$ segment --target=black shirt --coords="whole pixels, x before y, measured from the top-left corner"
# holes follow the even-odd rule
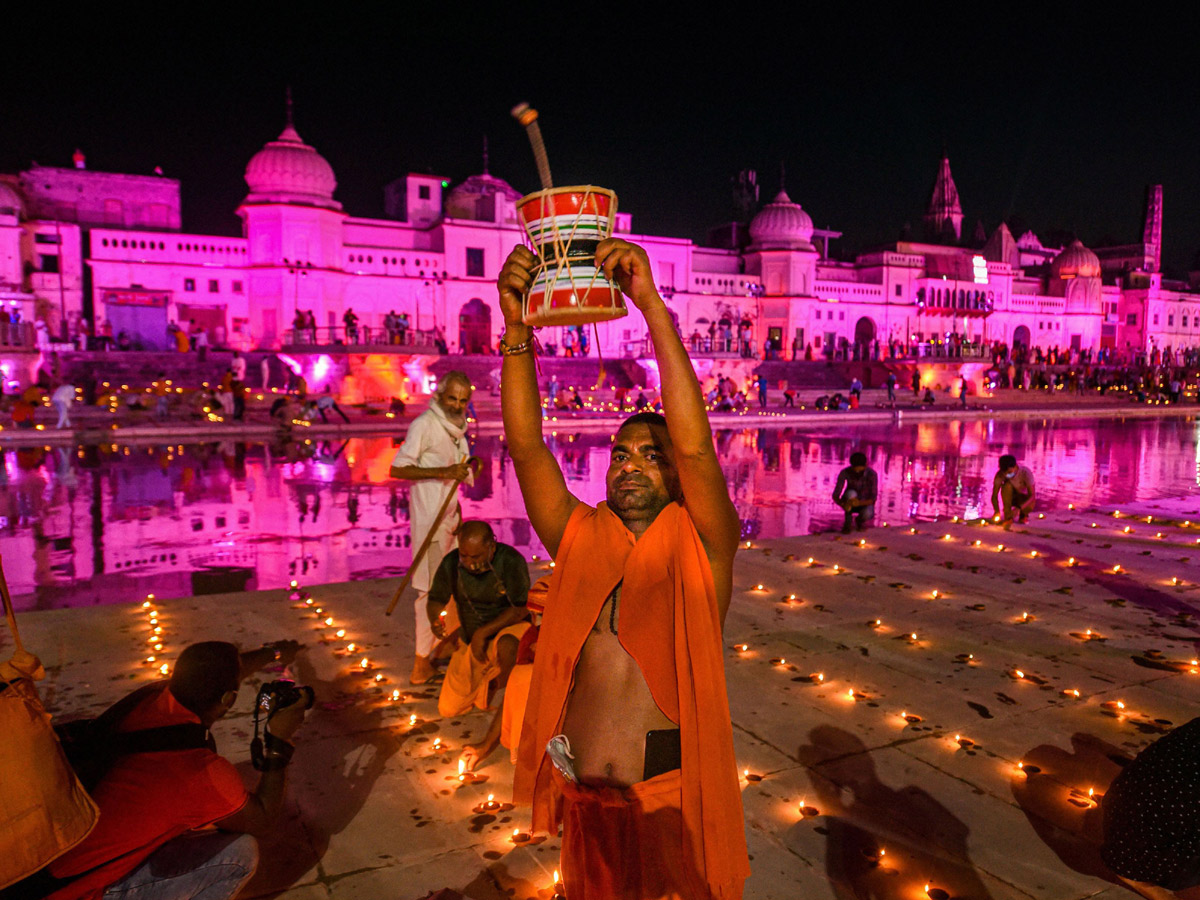
[[[1111,869],[1127,878],[1162,885],[1167,884],[1200,855],[1200,748],[1200,721],[1199,717],[1181,726],[1144,749],[1114,780],[1103,798],[1104,840],[1101,856]]]
[[[429,601],[443,606],[453,597],[456,603],[464,640],[470,640],[477,629],[492,622],[508,608],[526,606],[530,580],[527,563],[519,551],[504,543],[497,543],[491,569],[478,575],[471,573],[459,565],[459,553],[456,548],[444,557],[436,572],[429,594]]]

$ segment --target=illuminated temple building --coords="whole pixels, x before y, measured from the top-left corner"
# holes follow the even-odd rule
[[[356,343],[342,331],[344,313],[352,309],[360,321],[359,343],[378,339],[387,313],[408,314],[410,343],[443,338],[450,352],[487,352],[495,348],[501,324],[493,309],[495,277],[509,249],[523,237],[514,210],[521,193],[487,171],[454,185],[437,175],[410,174],[385,186],[386,219],[358,218],[341,207],[333,168],[289,124],[250,159],[244,173],[248,191],[239,208],[242,238],[183,232],[178,181],[158,175],[129,175],[89,170],[78,152],[72,169],[40,166],[0,178],[0,303],[30,323],[42,318],[56,336],[64,316],[72,333],[110,330],[138,349],[166,349],[168,323],[206,328],[214,345],[244,349],[275,349],[297,341],[291,330],[297,310],[314,313],[318,344]],[[920,343],[924,352],[957,334],[965,342],[1126,351],[1192,346],[1200,332],[1200,293],[1162,278],[1162,189],[1149,188],[1142,241],[1117,248],[1045,247],[1032,232],[1014,236],[1003,223],[979,246],[963,246],[963,212],[947,159],[942,158],[924,224],[926,241],[903,240],[864,252],[851,263],[829,258],[828,242],[839,233],[815,230],[809,214],[783,190],[752,217],[744,241],[728,249],[702,246],[688,239],[636,233],[630,213],[618,214],[617,231],[647,246],[660,287],[685,339],[751,323],[756,352],[773,345],[784,354],[875,353],[875,341]],[[639,316],[598,325],[601,350],[609,356],[640,356],[645,336]],[[561,336],[545,334],[542,341],[561,343]]]

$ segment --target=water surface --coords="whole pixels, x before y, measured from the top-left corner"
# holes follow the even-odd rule
[[[283,587],[293,578],[315,583],[403,574],[410,559],[407,487],[387,477],[395,441],[381,437],[274,447],[250,443],[0,451],[0,547],[6,576],[19,608],[48,608],[131,601],[153,590],[160,598],[233,590]],[[874,423],[797,428],[748,428],[718,432],[716,445],[747,539],[802,535],[841,524],[841,513],[829,498],[840,470],[852,451],[862,449],[880,476],[879,520],[898,524],[939,515],[990,513],[991,481],[999,454],[1012,452],[1035,472],[1043,508],[1115,504],[1200,494],[1197,427],[1192,418],[1051,420],[1033,416],[1025,420]],[[464,496],[464,514],[492,521],[501,539],[530,554],[546,555],[529,526],[515,476],[498,435],[476,438],[472,451],[484,461],[481,476]],[[572,491],[590,504],[603,499],[610,438],[603,432],[569,434],[562,430],[549,439]]]

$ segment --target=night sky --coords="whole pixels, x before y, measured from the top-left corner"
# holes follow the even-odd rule
[[[256,5],[257,12],[221,13],[221,7],[190,4],[131,15],[108,3],[102,17],[74,5],[35,19],[8,13],[0,171],[17,172],[33,162],[68,166],[74,146],[85,150],[90,168],[148,174],[156,165],[182,181],[185,230],[239,234],[235,209],[246,190],[241,176],[249,157],[283,128],[285,87],[293,87],[297,131],[330,161],[339,179],[337,197],[352,215],[382,215],[382,185],[410,171],[433,171],[455,181],[480,171],[483,135],[490,140],[491,171],[525,192],[538,186],[526,135],[507,113],[516,101],[527,100],[538,109],[556,184],[589,182],[614,188],[639,231],[702,239],[709,228],[732,217],[731,179],[741,168],[757,169],[765,203],[777,192],[783,163],[788,193],[822,226],[846,233],[832,250],[845,255],[898,237],[906,222],[918,227],[944,147],[963,201],[967,234],[980,219],[989,233],[1002,220],[1052,239],[1070,231],[1092,246],[1139,239],[1145,185],[1164,184],[1164,265],[1174,275],[1186,273],[1200,244],[1200,72],[1191,40],[1195,22],[1157,17],[1147,5],[1105,22],[1097,6],[1068,10],[989,5],[989,16],[925,17],[917,4],[886,15],[861,4],[842,19],[818,7],[758,13],[738,4],[741,17],[702,18],[672,5],[680,23],[658,27],[659,16],[600,5],[560,4],[568,13],[546,13],[529,4],[483,13],[450,4],[399,4],[390,12],[371,5]]]

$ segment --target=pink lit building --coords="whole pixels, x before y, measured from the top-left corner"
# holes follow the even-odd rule
[[[502,326],[493,309],[494,280],[509,249],[523,238],[514,211],[521,192],[486,171],[455,185],[436,175],[410,174],[385,186],[386,219],[355,218],[336,198],[336,173],[290,124],[247,162],[247,194],[237,211],[244,225],[240,239],[182,232],[178,182],[160,175],[139,176],[91,171],[77,152],[74,168],[33,167],[15,176],[0,176],[0,304],[58,336],[65,316],[68,333],[106,329],[143,349],[168,348],[168,323],[205,328],[213,345],[242,349],[277,348],[312,342],[312,332],[292,333],[297,311],[313,314],[317,344],[381,343],[386,314],[408,315],[407,344],[428,345],[441,338],[451,352],[491,352]],[[925,219],[927,241],[903,240],[844,262],[829,258],[828,241],[839,233],[815,230],[810,215],[783,190],[752,217],[744,240],[725,250],[667,236],[636,234],[628,211],[618,214],[617,232],[647,245],[661,290],[684,335],[703,356],[730,352],[719,337],[749,325],[754,356],[773,346],[781,356],[874,353],[875,341],[915,343],[924,354],[956,335],[965,342],[1127,351],[1194,345],[1200,332],[1200,292],[1164,280],[1161,271],[1162,187],[1149,191],[1143,241],[1119,248],[1045,247],[1032,232],[1015,237],[1003,223],[975,249],[962,245],[962,209],[947,159],[942,159]],[[598,325],[600,349],[607,357],[643,355],[646,337],[639,316]],[[342,328],[349,310],[359,318],[357,339]],[[563,344],[560,334],[543,334],[543,343]]]

